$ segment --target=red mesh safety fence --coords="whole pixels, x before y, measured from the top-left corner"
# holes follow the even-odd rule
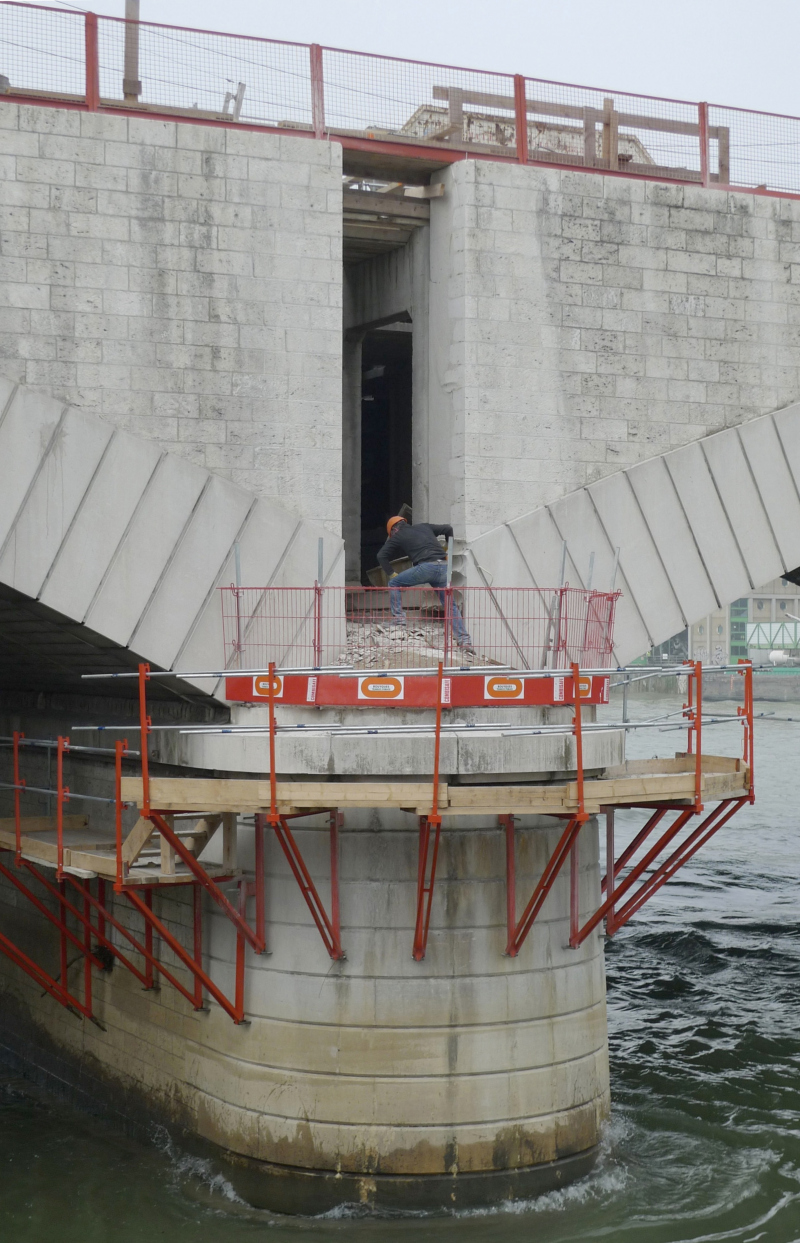
[[[709,105],[709,124],[725,133],[729,156],[730,174],[728,180],[729,184],[742,187],[758,187],[791,193],[800,192],[800,118]]]
[[[344,143],[352,136],[405,144],[641,176],[800,194],[800,118],[635,94],[309,45],[143,22],[138,24],[137,89],[124,91],[126,23],[122,18],[94,17],[75,11],[4,0],[0,4],[0,69],[15,96],[71,97],[98,106],[87,94],[87,80],[94,83],[97,75],[87,72],[84,23],[96,22],[101,107],[126,103],[159,112],[338,136]],[[527,134],[519,135],[524,110]]]
[[[514,99],[514,80],[512,76],[324,48],[323,61],[326,127],[328,131],[391,137],[401,141],[413,140],[441,146],[476,146],[505,154],[515,152]]]
[[[1,5],[0,10],[0,72],[7,77],[15,90],[82,97],[85,89],[85,36],[84,16],[82,12],[24,6]]]
[[[139,23],[139,79],[141,83],[140,102],[151,106],[204,113],[216,117],[227,115],[232,120],[274,126],[307,128],[312,123],[309,46],[144,23]],[[123,100],[124,59],[126,24],[125,20],[99,17],[98,24],[101,99]]]
[[[221,589],[225,667],[231,669],[264,669],[273,661],[281,669],[346,667],[360,669],[407,669],[435,667],[442,659],[446,665],[498,666],[524,670],[568,667],[574,660],[587,668],[607,668],[612,656],[614,613],[618,594],[565,587],[551,590],[531,588],[433,588],[429,587],[375,588],[226,588]]]

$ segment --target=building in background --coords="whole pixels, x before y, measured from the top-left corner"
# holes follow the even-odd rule
[[[745,596],[697,621],[665,642],[650,649],[649,653],[641,658],[642,663],[660,664],[688,659],[719,665],[737,662],[741,659],[751,659],[755,665],[769,664],[769,652],[778,650],[800,659],[800,617],[800,587],[783,578],[777,578]]]

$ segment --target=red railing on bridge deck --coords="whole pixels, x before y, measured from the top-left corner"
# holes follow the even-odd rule
[[[236,125],[330,138],[353,150],[384,150],[390,143],[405,156],[429,159],[434,150],[442,164],[470,156],[562,167],[791,196],[800,195],[800,118],[699,102],[682,101],[311,45],[142,22],[4,0],[0,8],[1,73],[8,77],[10,98],[99,110],[132,109],[209,124]]]
[[[614,616],[619,593],[570,588],[448,587],[305,587],[260,588],[231,586],[220,589],[225,667],[229,670],[262,668],[273,662],[282,670],[341,667],[365,670],[435,668],[439,661],[449,665],[497,666],[514,670],[565,669],[575,662],[586,668],[606,668],[612,662]]]

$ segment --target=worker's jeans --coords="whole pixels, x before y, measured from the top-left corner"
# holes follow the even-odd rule
[[[398,588],[430,585],[435,589],[442,608],[446,609],[446,597],[444,589],[447,581],[447,563],[443,561],[421,563],[397,574],[391,578],[389,586],[390,602],[393,620],[396,624],[406,626],[406,620],[402,605],[402,592]],[[451,618],[454,635],[459,646],[471,646],[471,639],[465,626],[459,608],[451,598]]]

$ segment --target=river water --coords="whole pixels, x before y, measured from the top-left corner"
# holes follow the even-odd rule
[[[280,1219],[242,1204],[212,1166],[179,1152],[156,1130],[150,1143],[135,1141],[42,1096],[33,1096],[18,1079],[0,1081],[0,1240],[4,1243],[142,1243],[169,1238],[170,1243],[291,1243],[397,1243],[413,1239],[415,1243],[559,1243],[606,1238],[623,1243],[676,1243],[724,1240],[778,1243],[800,1241],[800,852],[796,778],[800,767],[800,704],[759,704],[756,708],[799,723],[759,722],[756,732],[757,803],[739,813],[607,946],[613,1111],[599,1165],[586,1181],[508,1210],[437,1217],[371,1218],[348,1212],[316,1219]],[[641,731],[630,737],[629,756],[672,755],[683,744],[680,732]],[[704,750],[735,755],[740,743],[740,727],[725,723],[707,731]],[[631,718],[642,719],[680,707],[677,701],[644,696],[631,699]],[[619,815],[618,836],[622,842],[636,825]],[[726,704],[708,705],[723,714]]]

